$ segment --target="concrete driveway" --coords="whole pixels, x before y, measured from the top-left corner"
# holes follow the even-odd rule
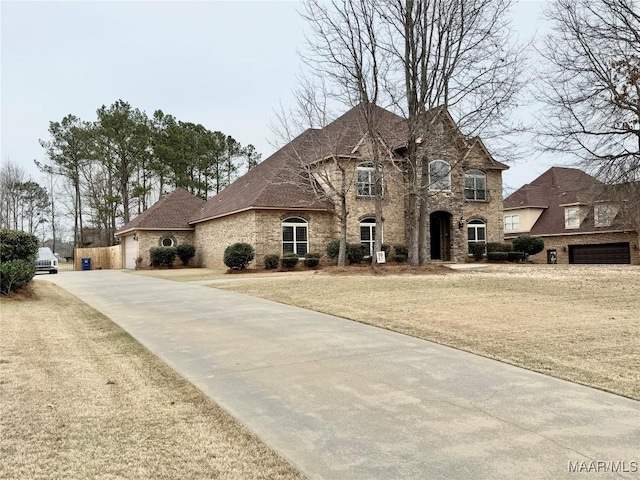
[[[116,271],[67,272],[37,279],[55,282],[113,320],[256,433],[264,441],[313,479],[432,479],[597,478],[640,478],[640,402],[553,378],[429,342],[330,316],[204,286],[149,278]]]

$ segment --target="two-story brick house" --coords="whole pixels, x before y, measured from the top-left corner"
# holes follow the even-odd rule
[[[370,138],[365,135],[360,107],[355,107],[322,129],[309,129],[203,204],[187,201],[188,192],[178,190],[164,198],[139,217],[158,219],[159,227],[134,219],[117,232],[123,246],[124,267],[130,268],[133,263],[129,257],[142,257],[142,265],[148,265],[149,245],[166,245],[188,240],[197,248],[196,265],[222,268],[224,248],[236,242],[249,242],[256,250],[255,264],[261,266],[265,255],[291,252],[303,256],[308,252],[324,253],[328,242],[339,237],[340,227],[339,215],[340,201],[336,192],[344,192],[346,200],[348,242],[361,242],[372,252],[375,235],[381,235],[384,243],[392,245],[406,245],[405,205],[407,196],[406,171],[406,121],[385,109],[377,108],[376,125],[383,169],[383,232],[375,232],[374,179]],[[422,148],[429,148],[424,176],[423,209],[420,216],[424,233],[421,238],[430,260],[463,262],[468,258],[469,243],[502,240],[503,234],[502,209],[502,171],[509,167],[492,158],[479,138],[468,139],[461,134],[446,110],[441,109],[431,114],[429,133],[419,140]],[[172,197],[185,206],[179,236],[159,220],[176,217]],[[428,138],[439,134],[439,147]],[[144,223],[144,231],[136,227]]]

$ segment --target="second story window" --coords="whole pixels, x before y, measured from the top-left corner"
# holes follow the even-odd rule
[[[375,196],[374,170],[373,163],[362,163],[357,165],[356,169],[357,173],[357,196]]]
[[[486,180],[486,174],[480,170],[474,169],[465,172],[465,199],[472,201],[487,201]]]
[[[429,163],[429,190],[434,191],[449,191],[451,188],[451,169],[448,162],[441,160],[436,160]]]
[[[356,168],[357,176],[357,196],[362,197],[373,197],[376,193],[376,186],[375,169],[373,163],[369,162],[358,164]],[[383,171],[381,166],[379,166],[381,187],[381,192],[384,193],[384,187],[382,175]]]
[[[615,216],[614,210],[611,205],[605,204],[598,204],[594,206],[594,222],[596,227],[605,227],[611,225]]]
[[[565,208],[565,228],[567,229],[580,228],[579,208],[577,207],[573,207],[569,208]]]

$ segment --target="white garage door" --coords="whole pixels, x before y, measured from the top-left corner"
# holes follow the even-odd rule
[[[135,261],[138,255],[138,242],[134,240],[133,235],[128,235],[123,238],[124,244],[124,253],[125,257],[124,262],[124,268],[129,269],[135,269]]]

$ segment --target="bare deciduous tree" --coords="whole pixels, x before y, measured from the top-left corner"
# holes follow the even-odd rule
[[[631,182],[640,180],[640,4],[635,0],[558,0],[548,5],[546,16],[555,26],[547,37],[542,51],[547,63],[541,74],[543,82],[539,96],[549,107],[543,122],[545,129],[540,138],[542,144],[549,150],[573,155],[591,173],[607,183]]]
[[[360,137],[364,137],[370,162],[373,166],[373,187],[376,232],[383,232],[383,183],[384,169],[382,158],[385,152],[379,133],[380,111],[379,106],[388,67],[388,57],[382,49],[383,42],[378,38],[379,33],[383,33],[377,2],[373,0],[323,2],[318,0],[309,0],[305,5],[305,18],[309,24],[311,33],[308,39],[308,52],[305,59],[312,67],[311,72],[323,87],[323,96],[357,109],[351,127],[359,130]],[[337,214],[340,220],[340,233],[339,266],[344,264],[346,245],[348,212],[346,205],[347,184],[339,184],[328,187],[340,198],[340,210]],[[344,159],[333,155],[333,168],[341,172],[340,177],[342,182],[353,183],[353,171],[345,172]],[[382,250],[382,236],[378,233],[374,240],[374,252]],[[303,97],[308,99],[313,97],[307,82],[303,89]],[[372,264],[377,267],[377,257],[373,254]],[[327,140],[334,143],[335,139],[322,139],[323,144]]]
[[[404,146],[406,184],[406,220],[409,261],[411,265],[423,264],[427,260],[426,239],[428,232],[425,218],[429,193],[428,164],[435,154],[462,132],[468,136],[482,135],[490,138],[512,132],[514,127],[508,114],[516,107],[517,95],[523,86],[524,46],[513,44],[507,14],[512,2],[508,0],[395,0],[389,3],[372,0],[336,0],[330,4],[314,1],[307,3],[307,18],[314,34],[310,41],[312,70],[327,79],[334,98],[351,105],[363,102],[367,105],[391,105],[406,119]],[[457,125],[451,132],[442,131],[443,122],[434,120],[441,112],[450,112],[455,118]],[[377,138],[375,113],[379,110],[372,108],[373,115],[364,117],[365,132],[370,139]],[[376,221],[380,219],[381,202],[376,202]],[[373,157],[380,153],[377,142],[373,142]]]
[[[457,131],[442,131],[443,123],[433,121],[435,115],[446,110],[454,116],[458,129],[469,137],[480,135],[491,138],[513,132],[514,126],[510,120],[510,113],[517,105],[518,95],[524,85],[522,75],[525,62],[525,46],[513,44],[508,15],[512,2],[508,0],[394,0],[381,9],[389,30],[387,49],[392,57],[397,81],[388,81],[387,86],[392,98],[407,120],[407,206],[406,215],[409,263],[414,266],[426,262],[426,213],[429,191],[428,163],[439,150],[452,143]]]

